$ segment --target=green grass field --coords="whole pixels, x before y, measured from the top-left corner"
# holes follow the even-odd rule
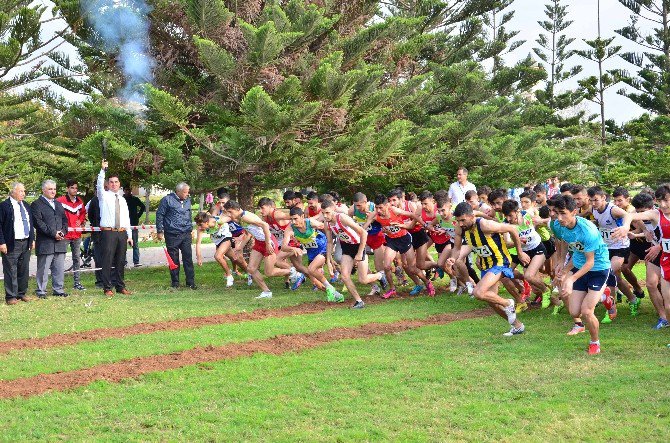
[[[501,337],[508,327],[502,319],[492,316],[454,322],[365,339],[338,340],[301,351],[273,355],[264,353],[150,373],[118,383],[98,381],[77,388],[38,395],[0,400],[0,429],[3,440],[169,441],[259,441],[446,440],[493,441],[616,440],[662,441],[670,438],[670,392],[668,388],[670,361],[670,330],[652,331],[656,317],[648,299],[644,299],[639,317],[631,318],[624,304],[614,324],[602,326],[602,355],[586,356],[587,335],[565,336],[571,323],[566,314],[554,316],[541,309],[521,314],[528,333],[512,338]],[[483,306],[467,297],[448,295],[438,289],[438,297],[394,300],[370,304],[358,312],[341,305],[311,313],[103,339],[47,348],[19,349],[0,355],[0,379],[12,384],[42,374],[66,375],[73,371],[134,358],[173,353],[199,347],[243,344],[284,334],[308,334],[340,327],[353,328],[374,322],[391,323],[406,319],[422,319],[434,314],[471,311]],[[128,286],[137,292],[131,297],[103,298],[99,291],[89,291],[63,299],[54,298],[0,308],[0,341],[50,336],[55,333],[130,326],[134,324],[287,307],[323,298],[305,287],[294,293],[281,289],[281,281],[273,280],[274,299],[259,301],[252,298],[259,293],[240,281],[235,289],[226,290],[220,271],[213,263],[197,269],[200,291],[168,290],[169,278],[165,269],[132,270],[127,273]],[[88,275],[84,283],[93,286]]]

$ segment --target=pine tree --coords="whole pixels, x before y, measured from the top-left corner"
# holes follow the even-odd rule
[[[560,93],[556,92],[557,87],[562,83],[573,78],[583,70],[579,64],[566,70],[565,64],[575,53],[568,48],[576,39],[567,36],[565,32],[574,22],[567,19],[567,6],[561,4],[561,0],[552,0],[552,3],[545,5],[545,13],[548,19],[537,22],[548,34],[541,34],[536,41],[539,47],[532,48],[534,52],[547,67],[548,77],[545,89],[536,91],[536,96],[539,102],[547,106],[554,112],[561,111],[575,106],[580,103],[583,98],[578,91],[565,91]],[[570,121],[576,123],[583,115],[579,115]]]
[[[580,56],[597,64],[598,68],[598,76],[591,76],[587,78],[579,80],[579,84],[583,92],[585,98],[599,105],[600,111],[600,120],[601,144],[604,145],[607,141],[607,128],[605,99],[604,95],[606,91],[617,84],[620,80],[619,71],[615,70],[605,70],[604,66],[607,61],[617,55],[621,49],[621,46],[613,45],[614,37],[604,39],[601,38],[600,1],[598,0],[597,7],[597,29],[598,35],[596,39],[592,40],[583,40],[591,49],[574,51]]]
[[[642,53],[627,52],[620,55],[623,59],[640,69],[636,75],[632,75],[622,69],[620,73],[621,80],[635,90],[620,89],[619,93],[627,97],[646,110],[661,115],[670,115],[670,0],[619,0],[620,3],[633,12],[630,24],[614,32],[625,38],[636,43],[646,50]],[[655,27],[651,33],[646,35],[642,32],[639,26],[640,18],[645,22],[652,23]]]

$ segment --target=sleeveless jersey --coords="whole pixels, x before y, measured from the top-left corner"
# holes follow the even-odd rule
[[[239,224],[248,232],[253,236],[255,240],[265,242],[266,240],[265,234],[262,228],[259,226],[243,222]],[[247,211],[242,211],[242,218]]]
[[[279,243],[283,243],[284,233],[284,228],[287,226],[281,226],[274,216],[276,209],[274,209],[271,215],[264,217],[264,222],[268,223],[270,232],[276,237]]]
[[[231,220],[231,221],[228,222],[228,226],[232,236],[234,237],[238,237],[239,236],[243,233],[244,229],[241,225]]]
[[[464,237],[472,247],[474,252],[480,257],[483,268],[480,270],[485,271],[497,266],[509,267],[512,262],[511,257],[502,235],[498,233],[490,234],[485,234],[480,227],[481,218],[476,218],[475,225],[469,230],[464,232]]]
[[[449,237],[449,241],[453,243],[455,236],[455,231],[456,225],[453,217],[445,220],[438,212],[437,217],[439,229],[444,230],[448,237]]]
[[[392,226],[391,224],[392,222],[399,223],[405,223],[402,217],[396,214],[391,210],[389,212],[389,218],[381,218],[378,214],[375,219],[382,227],[382,230],[387,237],[392,238],[400,238],[408,234],[408,231],[404,228],[397,226]]]
[[[660,244],[661,234],[661,230],[659,225],[655,224],[651,221],[647,220],[644,220],[643,223],[646,230],[652,233],[653,237],[653,241],[649,243],[655,245]],[[635,240],[646,242],[646,238],[636,238]],[[660,212],[659,210],[659,214],[661,214]]]
[[[522,243],[522,251],[529,251],[534,249],[539,246],[542,240],[539,234],[535,231],[533,223],[532,216],[528,213],[522,210],[522,220],[521,224],[517,225],[520,238],[527,240],[525,244]]]
[[[327,225],[335,237],[339,238],[342,243],[355,244],[360,244],[360,237],[357,232],[352,229],[348,227],[343,225],[340,219],[341,214],[339,213],[335,215],[335,219],[332,223],[327,221]]]
[[[411,209],[409,201],[405,200],[403,206],[403,210],[409,212],[415,212],[415,211]],[[413,233],[421,231],[423,229],[422,226],[417,223],[413,228],[408,231],[411,233]],[[413,220],[411,217],[404,217],[403,220],[405,222]]]
[[[443,244],[449,242],[450,236],[441,229],[436,229],[436,231],[428,230],[428,234],[435,244]],[[424,223],[430,223],[435,227],[433,223],[438,217],[437,213],[430,218],[424,208],[422,210],[421,216]]]
[[[660,231],[660,243],[662,247],[662,252],[665,254],[670,254],[670,219],[663,214],[659,209],[659,217],[660,221],[659,225]]]
[[[495,212],[495,217],[499,223],[503,223],[503,224],[507,223],[505,216],[501,213]],[[517,255],[518,253],[516,247],[510,247],[509,249],[508,247],[508,252],[513,255]]]
[[[326,243],[326,238],[324,233],[320,231],[313,228],[309,219],[306,219],[306,223],[305,232],[299,231],[296,227],[292,225],[292,228],[294,236],[302,246],[303,246],[307,249],[313,249],[318,248]]]
[[[630,247],[630,241],[627,237],[623,239],[612,239],[611,237],[613,230],[622,225],[623,220],[620,218],[617,219],[613,217],[611,212],[614,205],[610,201],[603,212],[601,212],[593,208],[592,213],[597,223],[598,228],[605,243],[609,249],[622,249]]]
[[[223,223],[219,223],[220,218],[218,216],[214,216],[218,224],[218,228],[214,229],[214,228],[207,230],[213,243],[217,246],[221,243],[227,238],[231,238],[232,236],[231,231],[230,233],[229,223],[225,222]]]
[[[321,212],[321,209],[318,208],[315,210],[308,206],[307,209],[307,216],[310,218],[318,216]]]
[[[353,220],[362,226],[366,223],[367,219],[367,214],[361,212],[354,206]],[[376,235],[380,233],[382,229],[381,225],[375,220],[368,226],[367,232],[369,236]],[[373,212],[375,209],[374,203],[369,202],[369,211]]]
[[[596,219],[593,214],[593,209],[592,207],[590,212],[583,211],[582,208],[579,208],[578,215],[585,219],[594,223],[596,223]]]

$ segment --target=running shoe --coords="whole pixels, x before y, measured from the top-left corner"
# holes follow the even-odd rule
[[[554,306],[553,310],[552,315],[558,315],[563,308],[564,306],[565,305],[561,302],[559,302],[559,304]]]
[[[456,294],[458,297],[467,291],[467,287],[463,285],[464,286],[459,286],[457,291]]]
[[[409,293],[410,296],[415,296],[419,294],[424,288],[422,285],[415,285],[414,287]]]
[[[525,331],[525,325],[521,324],[520,328],[516,328],[512,326],[509,331],[503,334],[503,336],[508,337],[521,334]]]
[[[445,274],[444,270],[442,268],[438,267],[437,269],[436,267],[436,271],[439,278],[442,279],[444,278]]]
[[[604,289],[603,295],[605,296],[605,299],[602,303],[603,305],[608,311],[613,308],[614,304],[614,300],[611,296],[611,292],[609,288],[610,287]]]
[[[335,302],[340,303],[344,302],[345,300],[344,295],[337,291],[334,291],[334,298]]]
[[[640,299],[645,297],[645,293],[644,290],[642,290],[638,292],[637,291],[633,291],[634,295],[638,298]]]
[[[590,343],[587,351],[589,355],[593,355],[601,353],[600,352],[600,345],[596,343]]]
[[[653,329],[658,330],[666,328],[670,325],[668,321],[668,320],[660,318],[659,318],[657,323],[653,328]]]
[[[468,281],[466,284],[467,293],[473,298],[474,289],[474,285],[473,283]]]
[[[630,305],[630,313],[632,317],[634,317],[638,315],[638,312],[641,301],[639,298],[635,298],[637,299],[632,303],[628,304]]]
[[[457,291],[458,287],[458,284],[456,279],[452,278],[450,282],[449,288],[449,292],[453,293]]]
[[[528,282],[524,279],[523,282],[523,284],[522,301],[526,302],[525,301],[530,297],[531,293],[531,287]]]
[[[379,282],[382,288],[383,289],[385,290],[388,286],[388,281],[384,272],[382,272],[384,271],[380,272],[381,277],[379,281]],[[382,291],[377,291],[380,292]],[[377,286],[376,284],[375,286]]]
[[[86,291],[86,288],[80,283],[78,283],[73,286],[74,291],[75,290],[82,291]]]
[[[296,290],[304,283],[305,279],[305,278],[304,274],[300,273],[298,273],[291,287],[291,290]]]
[[[361,309],[365,307],[365,303],[361,300],[362,301],[357,301],[352,307],[352,309]]]
[[[523,302],[516,305],[515,311],[517,314],[525,311],[528,310],[528,304],[525,302]]]
[[[509,299],[510,305],[504,307],[504,311],[507,316],[508,322],[511,326],[516,320],[516,318],[515,303],[513,299]]]
[[[551,304],[551,291],[547,291],[547,293],[543,294],[542,297],[541,304],[541,308],[544,309],[548,308]]]
[[[247,284],[248,286],[252,286],[253,284],[253,279],[251,275],[247,274]]]
[[[334,302],[335,300],[335,288],[330,285],[326,287],[326,297],[328,302]]]
[[[254,298],[259,299],[273,298],[272,297],[272,292],[270,291],[264,291],[258,296]]]
[[[606,312],[604,316],[600,321],[601,324],[608,324],[612,323],[612,319],[609,314],[609,312]]]
[[[334,274],[330,280],[329,280],[331,284],[339,281],[340,275],[339,271],[336,270],[334,273]]]
[[[290,283],[294,283],[297,278],[298,274],[295,268],[295,267],[292,266],[290,269],[289,280]]]
[[[430,280],[427,285],[427,290],[428,294],[430,297],[434,297],[436,295],[436,291],[434,286]]]
[[[232,287],[234,284],[234,277],[231,275],[226,277],[226,287]]]
[[[383,297],[381,298],[388,299],[396,295],[397,293],[395,289],[389,289],[389,290],[381,296]]]
[[[433,270],[431,269],[427,269],[429,270],[425,270],[425,275],[427,280],[432,280],[433,278]]]
[[[581,326],[575,323],[571,329],[567,334],[567,335],[571,336],[576,335],[580,333],[584,333],[585,331],[585,326],[581,325]]]
[[[381,290],[378,284],[372,284],[370,292],[366,295],[371,296],[381,294]]]
[[[616,292],[616,299],[618,303],[621,303],[624,295],[617,287]]]

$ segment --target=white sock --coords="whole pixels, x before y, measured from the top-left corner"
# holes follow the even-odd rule
[[[593,342],[595,341],[590,341],[590,344],[595,344],[600,345],[600,343],[598,339],[597,341]]]

